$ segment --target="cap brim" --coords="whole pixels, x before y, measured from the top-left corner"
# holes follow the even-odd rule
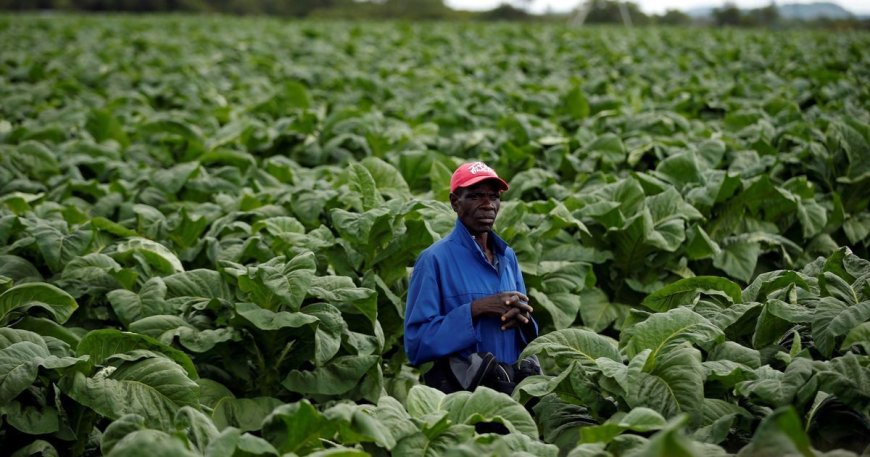
[[[482,176],[478,177],[475,177],[463,183],[459,186],[452,190],[453,191],[459,188],[463,188],[472,186],[481,182],[488,180],[493,180],[498,182],[501,186],[503,191],[509,190],[509,186],[507,182],[500,178],[491,176]]]

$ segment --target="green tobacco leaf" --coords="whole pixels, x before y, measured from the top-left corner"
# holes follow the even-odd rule
[[[31,443],[19,449],[10,455],[10,457],[30,457],[34,456],[49,457],[57,457],[59,454],[52,444],[43,440],[36,440]]]
[[[864,353],[870,353],[870,322],[865,322],[856,326],[849,331],[840,347],[840,351],[844,352],[849,350],[853,346],[858,346],[862,347]]]
[[[161,139],[167,142],[177,140],[179,146],[183,147],[183,156],[180,158],[184,161],[192,160],[201,155],[205,148],[201,132],[196,126],[186,122],[172,119],[165,118],[163,119],[156,119],[140,125],[136,134],[140,136],[149,137],[156,139]]]
[[[207,300],[212,299],[234,300],[233,294],[229,287],[218,272],[213,270],[198,269],[175,274],[162,278],[167,290],[166,298],[183,297],[193,297]]]
[[[359,163],[351,163],[348,168],[350,187],[351,193],[359,197],[361,202],[360,211],[368,211],[382,205],[383,199],[369,170]]]
[[[837,396],[841,401],[866,414],[868,406],[870,406],[870,357],[851,353],[822,363],[818,368],[819,387],[821,391],[829,392]]]
[[[256,327],[262,330],[276,330],[284,328],[295,328],[314,323],[318,321],[317,317],[301,312],[289,312],[285,311],[275,312],[261,308],[254,303],[235,303],[236,312]]]
[[[314,276],[316,268],[314,253],[306,251],[285,262],[284,257],[279,257],[253,267],[245,267],[235,264],[228,264],[227,272],[237,277],[240,290],[249,294],[250,298],[261,307],[275,311],[285,307],[290,311],[297,312],[306,296]]]
[[[866,213],[863,213],[858,215],[854,215],[845,220],[842,225],[843,232],[846,234],[847,238],[852,245],[857,245],[870,236],[870,214]]]
[[[216,381],[205,378],[199,378],[194,381],[200,386],[200,403],[205,406],[213,410],[219,401],[225,398],[235,398],[233,393],[224,385]]]
[[[500,435],[494,439],[493,453],[505,453],[512,450],[514,454],[519,454],[523,453],[538,457],[558,457],[559,453],[559,448],[555,445],[542,442],[538,439],[529,437],[523,434],[510,434],[506,435]],[[502,452],[500,447],[503,443],[506,451]]]
[[[823,231],[828,222],[828,216],[824,206],[813,200],[800,200],[797,204],[797,215],[802,227],[802,231],[804,239],[810,239]]]
[[[411,416],[397,399],[386,395],[379,399],[373,414],[381,423],[387,426],[394,440],[397,442],[403,438],[417,433],[419,429],[414,423]]]
[[[114,355],[136,350],[144,350],[153,351],[161,354],[173,361],[183,368],[191,379],[197,379],[198,375],[195,367],[189,356],[183,352],[161,343],[153,338],[140,334],[124,332],[112,329],[104,329],[89,331],[81,340],[76,350],[78,356],[90,356],[89,362],[93,365],[102,365]]]
[[[687,241],[685,247],[687,257],[691,260],[698,260],[712,258],[720,253],[721,249],[717,243],[713,241],[704,229],[699,225],[692,225],[687,231]]]
[[[395,446],[396,442],[388,427],[377,419],[372,413],[372,408],[367,405],[359,405],[347,403],[340,403],[323,411],[323,416],[337,425],[339,441],[344,444],[373,443],[382,448],[389,450]]]
[[[732,388],[738,383],[745,381],[748,379],[754,379],[754,373],[752,368],[746,365],[728,360],[709,360],[702,363],[704,369],[707,382],[717,381],[723,386],[727,388]]]
[[[657,412],[651,409],[643,407],[636,407],[626,414],[619,412],[602,425],[584,427],[580,429],[581,443],[609,443],[617,436],[627,430],[642,432],[647,432],[656,430],[660,430],[666,426],[667,422],[663,416]]]
[[[666,312],[654,314],[645,321],[623,331],[622,335],[625,340],[624,348],[628,356],[632,357],[646,349],[653,349],[653,359],[661,352],[687,341],[700,345],[708,345],[725,337],[721,330],[704,317],[686,308],[675,308]]]
[[[777,270],[772,272],[763,273],[759,275],[743,290],[743,299],[748,302],[755,301],[763,302],[770,294],[783,289],[794,286],[807,290],[811,289],[810,281],[813,279],[796,271]]]
[[[727,455],[722,449],[715,446],[710,447],[701,445],[690,439],[683,433],[683,429],[686,425],[687,421],[687,417],[677,417],[670,421],[666,427],[654,435],[645,443],[632,451],[631,455],[647,457],[692,457],[700,455],[710,456]]]
[[[340,348],[342,336],[348,329],[348,325],[342,317],[340,311],[333,306],[325,303],[320,303],[307,306],[302,310],[306,314],[314,316],[318,319],[318,324],[315,333],[315,354],[314,361],[316,366],[322,366],[336,355]],[[358,349],[360,345],[355,345]]]
[[[147,429],[144,418],[137,414],[127,414],[114,421],[105,428],[100,438],[100,449],[103,455],[108,455],[119,441],[128,435],[134,432]]]
[[[801,323],[808,322],[813,319],[812,310],[802,305],[795,305],[775,299],[769,299],[763,306],[756,325],[755,332],[752,339],[752,343],[755,348],[760,349],[776,342],[796,323]]]
[[[173,344],[176,337],[184,348],[196,353],[202,353],[210,350],[220,343],[230,341],[237,336],[237,330],[232,327],[222,327],[214,329],[199,330],[179,316],[157,315],[143,318],[131,323],[128,327],[129,331],[151,337],[167,345]]]
[[[870,146],[868,146],[868,139],[859,132],[854,126],[843,122],[839,121],[830,123],[826,132],[826,137],[829,148],[836,150],[842,150],[846,154],[849,163],[846,174],[841,180],[845,182],[860,182],[870,176],[870,165],[868,165],[868,159],[870,159]]]
[[[185,434],[188,443],[201,452],[205,451],[209,444],[217,437],[219,433],[217,428],[210,418],[203,413],[196,409],[188,406],[184,406],[179,409],[174,418],[175,426],[176,430]]]
[[[335,358],[327,364],[310,371],[293,370],[287,376],[282,383],[284,387],[292,392],[296,392],[304,394],[333,395],[339,395],[347,392],[357,385],[368,370],[380,361],[380,356],[374,355],[367,356],[343,356]]]
[[[612,239],[615,260],[625,268],[630,269],[649,253],[653,250],[652,246],[646,244],[645,241],[651,237],[654,230],[652,216],[647,208],[643,208],[634,216],[627,221],[621,230],[613,231],[608,232],[608,237]]]
[[[117,245],[113,257],[120,260],[125,261],[132,258],[140,258],[149,266],[153,268],[155,273],[161,275],[169,275],[185,271],[178,257],[171,251],[161,244],[151,240],[143,238],[130,238]]]
[[[306,455],[314,450],[323,448],[322,439],[331,439],[335,431],[335,425],[314,408],[306,399],[295,403],[287,404],[278,407],[263,421],[262,436],[280,452],[285,453],[293,452],[302,455]]]
[[[166,285],[162,278],[154,277],[145,282],[140,289],[138,294],[128,290],[118,289],[108,292],[106,296],[119,319],[123,324],[128,326],[133,322],[142,318],[158,315],[173,314],[182,311],[166,300]]]
[[[629,364],[627,401],[631,407],[645,406],[658,412],[669,419],[683,412],[692,415],[694,421],[699,420],[704,396],[704,371],[701,364],[700,351],[691,347],[679,347],[660,354],[653,360],[651,355],[645,359],[646,350]],[[637,365],[642,362],[648,366],[653,362],[655,367],[648,371],[642,371]]]
[[[859,300],[857,292],[851,288],[850,284],[848,283],[838,275],[831,272],[825,271],[820,279],[819,285],[822,291],[823,295],[828,295],[850,305],[856,304]]]
[[[307,87],[301,83],[296,81],[289,80],[284,82],[276,97],[280,102],[280,109],[285,109],[289,108],[302,110],[311,108],[313,102]]]
[[[373,323],[377,320],[377,295],[374,290],[362,287],[357,287],[351,278],[344,276],[331,276],[321,276],[313,278],[308,293],[312,296],[326,301],[346,313],[363,314]]]
[[[862,323],[860,318],[866,311],[866,306],[862,306],[864,302],[858,305],[850,306],[843,302],[832,297],[824,297],[816,302],[815,311],[812,318],[812,335],[815,346],[824,356],[830,358],[837,346],[837,342],[841,336]],[[832,325],[836,320],[837,324],[832,329]]]
[[[0,327],[0,349],[5,348],[19,342],[25,341],[33,343],[48,350],[46,340],[40,335],[30,331],[8,327]]]
[[[176,194],[183,188],[186,183],[196,176],[200,168],[200,164],[196,162],[189,162],[185,163],[180,163],[176,164],[170,168],[155,170],[152,176],[152,183],[161,191],[170,194]],[[154,212],[154,221],[163,221],[163,215],[158,212]]]
[[[272,413],[276,408],[284,403],[277,399],[270,397],[242,398],[238,399],[234,398],[226,397],[219,401],[213,409],[212,417],[216,426],[222,430],[227,427],[233,427],[237,428],[243,432],[250,431],[257,431],[261,429],[264,419]]]
[[[90,250],[95,239],[95,232],[91,230],[82,230],[68,231],[65,227],[59,228],[40,220],[36,222],[30,222],[30,231],[35,238],[40,251],[48,266],[53,272],[61,272],[67,263],[76,257],[84,255]]]
[[[798,403],[801,399],[797,397],[801,389],[810,381],[813,374],[813,370],[811,362],[805,359],[797,358],[792,361],[783,372],[773,369],[768,364],[755,370],[755,375],[753,379],[738,383],[735,387],[735,393],[741,396],[750,398],[755,402],[775,407]]]
[[[5,321],[6,315],[15,310],[25,311],[31,308],[36,307],[47,310],[55,321],[59,323],[65,323],[78,307],[75,299],[66,292],[53,285],[45,283],[25,283],[13,287],[0,294],[0,322]]]
[[[114,116],[111,111],[104,109],[95,109],[90,112],[85,123],[85,127],[88,131],[98,143],[111,139],[116,141],[123,146],[129,145],[129,138],[123,128],[123,123]]]
[[[455,452],[462,443],[466,443],[474,437],[475,433],[474,427],[463,425],[449,425],[443,429],[439,429],[433,432],[420,432],[404,438],[399,441],[393,451],[393,455],[399,455],[413,457],[437,457],[449,454],[451,452]]]
[[[79,372],[62,383],[62,390],[76,401],[111,419],[117,419],[129,413],[141,415],[149,427],[168,429],[172,426],[175,414],[180,407],[185,406],[198,407],[199,386],[189,378],[183,368],[169,359],[158,357],[145,359],[131,363],[126,363],[115,370],[107,370],[108,374],[89,378]]]
[[[741,457],[763,456],[798,455],[806,457],[811,457],[816,455],[811,448],[809,439],[803,429],[800,418],[792,406],[784,406],[763,419],[749,444],[743,447],[737,455]]]
[[[113,259],[105,254],[93,253],[81,257],[77,257],[68,262],[63,269],[61,276],[65,283],[81,284],[81,288],[92,294],[102,291],[120,288],[124,286],[117,278],[125,276],[122,267]]]
[[[580,299],[581,304],[580,311],[581,319],[584,326],[595,332],[600,332],[612,324],[617,328],[621,328],[621,324],[627,315],[628,311],[625,305],[610,302],[606,294],[598,288],[581,290]]]
[[[11,279],[14,284],[19,284],[29,282],[43,282],[43,277],[32,263],[20,257],[12,255],[0,255],[0,276],[4,276]]]
[[[542,398],[533,408],[534,414],[540,429],[543,442],[554,444],[563,452],[576,448],[579,431],[586,427],[597,423],[589,414],[586,408],[564,401],[555,395],[549,395]]]
[[[759,243],[747,241],[729,241],[727,242],[720,242],[721,251],[718,255],[714,256],[713,264],[724,272],[737,279],[748,282],[752,279],[758,259],[761,253],[761,247]]]
[[[385,193],[394,198],[407,199],[409,196],[410,189],[408,184],[403,176],[395,166],[377,157],[367,157],[360,162],[368,170],[375,182],[377,188],[382,194]]]
[[[420,419],[430,414],[443,410],[442,405],[446,396],[444,393],[436,389],[420,384],[412,387],[409,392],[406,403],[406,407],[409,414],[415,418]]]
[[[391,209],[383,205],[360,213],[350,212],[337,208],[330,211],[330,215],[334,227],[342,238],[348,241],[355,247],[369,247],[372,241],[386,233],[390,233],[392,229],[391,225],[394,215]],[[371,251],[373,247],[366,249]]]
[[[101,216],[91,218],[91,224],[99,231],[101,230],[120,237],[132,237],[141,236],[137,232]]]
[[[867,322],[870,317],[870,300],[850,306],[842,312],[835,316],[831,321],[828,328],[834,336],[840,336],[846,334],[859,325]]]
[[[562,100],[562,112],[572,117],[573,119],[580,120],[587,118],[590,113],[590,108],[585,94],[580,84],[574,84]]]
[[[40,368],[51,369],[66,368],[83,362],[86,358],[58,357],[51,354],[45,344],[41,339],[37,342],[29,341],[17,341],[0,349],[0,404],[6,404],[36,381]],[[34,333],[31,338],[39,338]]]
[[[134,431],[115,443],[107,457],[196,457],[200,455],[188,448],[186,442],[181,438],[177,436],[168,434],[158,430],[145,429]]]
[[[671,155],[658,162],[656,166],[656,171],[666,176],[669,181],[681,189],[688,184],[701,182],[700,165],[694,152],[690,151]]]
[[[554,327],[558,330],[570,327],[576,318],[578,312],[581,308],[581,302],[579,294],[566,292],[557,292],[546,294],[534,288],[530,288],[528,293],[534,304],[548,313],[553,322]]]
[[[543,353],[552,358],[562,367],[566,367],[574,361],[578,361],[583,364],[597,364],[596,360],[602,357],[621,362],[622,358],[615,341],[611,339],[588,330],[571,328],[555,331],[541,336],[532,341],[524,350],[519,358],[524,358],[530,355]]]
[[[725,294],[736,304],[742,303],[742,293],[740,287],[728,279],[709,276],[698,276],[681,279],[664,287],[649,295],[643,300],[642,304],[655,311],[664,312],[677,307],[692,305],[701,293],[712,291],[721,292]]]
[[[33,332],[43,337],[51,337],[61,341],[71,348],[75,348],[78,344],[82,335],[79,329],[72,327],[66,327],[50,319],[46,318],[30,316],[27,316],[15,322],[15,328],[18,329]],[[61,355],[56,352],[55,355]]]
[[[719,360],[726,361],[730,361],[741,364],[754,369],[759,368],[761,364],[761,357],[760,352],[754,349],[746,347],[732,341],[726,341],[721,344],[713,348],[708,354],[707,361],[714,361]]]
[[[473,393],[461,391],[448,395],[442,403],[442,407],[448,411],[448,417],[455,423],[471,425],[481,422],[495,422],[500,423],[513,433],[521,433],[535,439],[539,436],[537,426],[527,410],[508,396],[485,387],[478,387]]]
[[[751,415],[742,408],[729,402],[718,400],[714,400],[705,398],[704,405],[704,409],[703,426],[692,432],[691,438],[702,443],[719,444],[726,440],[731,433],[735,421],[739,415],[747,418]]]
[[[7,404],[0,407],[0,416],[5,416],[6,422],[17,430],[30,435],[38,435],[51,434],[59,431],[60,418],[57,410],[52,407],[44,407],[29,405],[23,405],[17,401],[12,401]]]
[[[27,175],[33,178],[41,180],[45,179],[60,172],[60,168],[56,154],[42,143],[35,141],[25,141],[17,146],[12,154],[18,164]],[[5,150],[4,153],[9,154]]]
[[[209,457],[232,457],[238,455],[256,455],[279,456],[278,451],[267,441],[259,437],[246,433],[242,434],[238,429],[231,427],[222,430],[220,434],[214,439],[210,443],[204,454]]]

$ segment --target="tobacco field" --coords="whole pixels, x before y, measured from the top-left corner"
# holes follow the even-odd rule
[[[536,24],[295,22],[253,17],[2,15],[0,23],[0,444],[3,455],[138,456],[701,456],[862,455],[870,441],[870,33],[586,27]],[[468,159],[485,161],[509,182],[495,229],[517,252],[542,334],[523,353],[539,355],[545,374],[524,380],[512,397],[484,388],[447,395],[421,385],[401,346],[407,281],[417,253],[452,230],[455,217],[447,198],[451,171]],[[510,434],[477,433],[475,423],[501,423]]]

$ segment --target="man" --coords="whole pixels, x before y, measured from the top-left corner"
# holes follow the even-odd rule
[[[457,216],[455,228],[449,235],[423,251],[417,259],[411,278],[406,307],[404,340],[406,352],[413,366],[435,361],[433,368],[424,375],[424,383],[446,392],[474,388],[481,383],[508,393],[518,381],[516,363],[525,345],[537,335],[537,325],[531,315],[532,311],[515,252],[492,231],[500,206],[500,194],[508,189],[508,184],[498,176],[494,170],[481,162],[463,164],[457,168],[450,181],[450,203]],[[535,359],[535,368],[540,371]]]

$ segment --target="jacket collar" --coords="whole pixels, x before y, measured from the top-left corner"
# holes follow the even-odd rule
[[[473,250],[479,250],[480,248],[476,243],[470,233],[461,221],[457,218],[454,229],[448,236],[451,240],[456,242],[468,249]],[[490,231],[488,235],[492,241],[492,245],[494,248],[494,253],[499,256],[503,256],[508,246],[506,242],[497,235],[494,231]]]

